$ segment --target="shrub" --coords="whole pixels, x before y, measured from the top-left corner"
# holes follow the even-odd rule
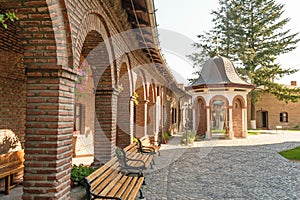
[[[188,136],[188,143],[191,144],[195,141],[196,137],[195,133],[192,131],[188,131],[186,135],[186,133],[185,131],[182,136],[181,141],[182,144],[186,144],[186,136],[187,134]]]
[[[71,180],[75,181],[74,182],[74,186],[81,185],[85,186],[84,185],[84,178],[91,174],[91,173],[96,170],[90,167],[86,166],[85,166],[82,164],[78,165],[78,166],[74,164],[72,167],[71,176]]]

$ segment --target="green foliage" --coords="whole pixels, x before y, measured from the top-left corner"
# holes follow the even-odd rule
[[[163,135],[163,137],[165,141],[169,140],[170,136],[170,133],[169,132],[165,132]]]
[[[0,24],[1,22],[3,26],[6,30],[8,27],[8,26],[6,22],[9,20],[13,22],[16,20],[18,20],[18,18],[15,14],[14,12],[6,12],[8,13],[0,14]]]
[[[186,144],[186,136],[187,134],[188,136],[188,143],[191,144],[195,141],[196,137],[195,133],[192,131],[188,131],[186,135],[186,133],[185,131],[182,136],[181,141],[182,144]]]
[[[251,135],[260,135],[262,133],[259,131],[248,131],[248,134]]]
[[[135,105],[139,105],[138,97],[139,97],[137,92],[134,92],[133,96],[133,100]]]
[[[85,166],[82,164],[78,165],[77,167],[77,165],[73,165],[72,167],[71,176],[71,180],[73,180],[75,186],[80,185],[84,186],[84,178],[91,174],[91,173],[95,171],[93,168],[86,166]]]
[[[138,139],[135,137],[133,137],[133,142],[137,144],[138,144]]]
[[[280,155],[290,160],[296,160],[300,161],[300,146],[297,147],[292,149],[279,152]]]
[[[273,94],[280,100],[287,102],[295,102],[300,100],[300,90],[299,89],[285,87],[272,81],[274,80],[294,73],[299,70],[289,68],[284,70],[276,61],[279,55],[289,52],[296,48],[299,41],[298,37],[298,33],[290,33],[290,30],[284,30],[284,26],[289,22],[289,18],[282,19],[283,10],[284,5],[276,3],[276,0],[219,0],[220,8],[212,12],[214,27],[207,32],[198,36],[199,40],[194,46],[201,51],[206,51],[204,56],[208,55],[211,57],[216,56],[218,51],[222,55],[231,59],[236,63],[237,70],[241,77],[256,86],[263,86],[262,91],[250,93],[253,103],[258,102],[261,92],[265,92]],[[201,60],[195,56],[191,55],[192,59]],[[218,43],[214,42],[219,37]]]

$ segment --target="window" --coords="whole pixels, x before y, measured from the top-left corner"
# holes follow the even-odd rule
[[[287,112],[284,112],[280,113],[280,122],[288,122],[288,113]]]

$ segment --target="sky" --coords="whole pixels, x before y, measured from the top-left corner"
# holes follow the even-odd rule
[[[191,62],[186,56],[194,51],[191,44],[198,41],[196,36],[205,32],[203,31],[208,31],[213,27],[211,11],[219,8],[218,0],[155,0],[156,16],[158,27],[161,48],[165,59],[174,76],[178,80],[176,82],[188,84],[187,80],[185,79],[195,77],[191,74],[194,70]],[[291,33],[295,33],[300,32],[300,15],[299,8],[300,2],[297,0],[277,0],[278,3],[285,4],[282,19],[288,17],[290,20],[283,30],[291,29]],[[300,69],[300,42],[299,42],[298,47],[293,51],[283,55],[278,58],[278,62],[282,65],[283,68],[293,68]],[[300,72],[283,78],[277,82],[289,85],[291,80],[296,80],[300,85]],[[176,48],[173,44],[181,42]],[[300,39],[300,34],[298,36]]]

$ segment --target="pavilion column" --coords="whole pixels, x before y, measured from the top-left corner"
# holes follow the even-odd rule
[[[206,108],[207,116],[207,126],[206,137],[207,139],[211,139],[212,138],[211,127],[210,112],[210,108],[208,107]]]
[[[233,118],[232,105],[229,109],[229,139],[233,139],[234,138],[233,125]]]
[[[104,163],[111,159],[114,155],[115,148],[116,142],[116,131],[117,109],[118,91],[113,88],[105,90],[97,90],[95,96],[95,118],[96,116],[95,123],[94,150],[94,164]]]
[[[192,112],[193,118],[192,116],[193,122],[193,129],[194,133],[198,134],[197,133],[197,129],[200,127],[195,127],[198,125],[195,125],[200,123],[196,123],[200,120],[196,118],[196,110],[194,106],[193,108],[193,114]]]
[[[74,82],[76,75],[71,72],[60,69],[36,69],[28,68],[27,77],[27,109],[25,143],[25,161],[23,199],[70,199],[70,180],[72,151],[72,141],[74,110]]]
[[[247,108],[243,108],[242,111],[242,137],[247,137]]]

